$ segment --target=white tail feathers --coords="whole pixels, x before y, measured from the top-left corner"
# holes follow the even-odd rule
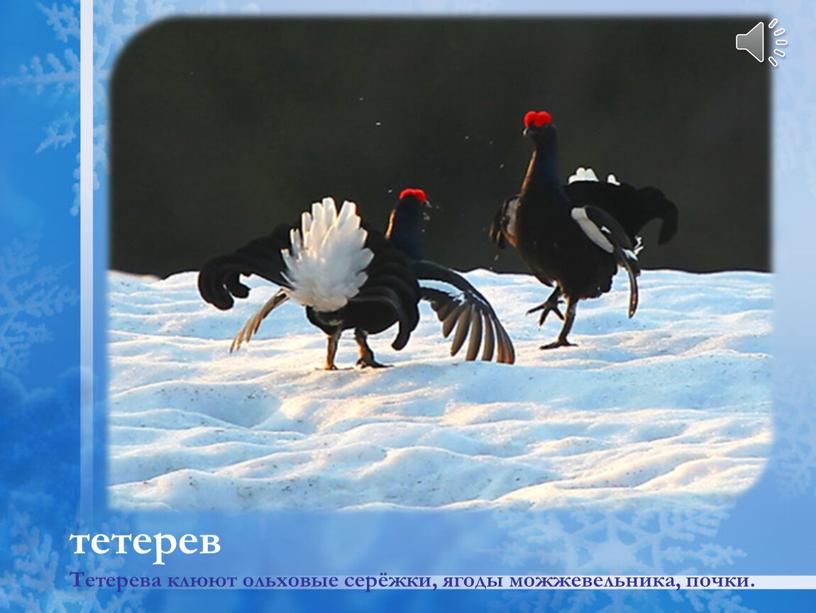
[[[328,197],[312,204],[311,212],[304,212],[301,217],[301,228],[290,230],[291,249],[285,249],[281,251],[286,268],[282,275],[293,287],[286,290],[289,297],[302,305],[311,307],[318,311],[329,312],[342,308],[357,293],[367,279],[365,269],[374,257],[370,249],[364,247],[368,232],[360,227],[361,220],[356,211],[356,204],[345,200],[338,214],[334,199]]]
[[[589,181],[598,182],[599,180],[596,174],[592,168],[578,167],[575,172],[568,179],[568,183],[570,184],[577,181]],[[615,174],[609,174],[606,180],[608,184],[621,185]]]
[[[578,167],[573,175],[569,176],[568,183],[571,183],[578,181],[593,181],[597,183],[598,179],[593,169],[591,168]]]

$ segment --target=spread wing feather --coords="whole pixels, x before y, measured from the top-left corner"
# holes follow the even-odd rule
[[[466,361],[475,361],[482,342],[482,315],[477,309],[473,308],[471,310],[471,329],[468,346],[466,354]]]
[[[442,323],[442,333],[446,338],[455,330],[451,347],[451,355],[456,355],[467,341],[466,360],[471,361],[478,357],[480,345],[482,348],[482,360],[490,362],[496,352],[497,362],[511,364],[515,361],[515,352],[510,338],[488,300],[471,284],[463,277],[457,273],[436,263],[424,260],[411,261],[411,267],[419,282],[421,298],[428,301]]]
[[[484,344],[482,356],[482,361],[491,361],[493,357],[495,345],[495,338],[492,320],[487,315],[483,315],[484,325]]]

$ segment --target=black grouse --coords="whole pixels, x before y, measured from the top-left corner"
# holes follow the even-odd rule
[[[495,349],[497,362],[512,364],[515,360],[515,351],[509,336],[489,302],[479,291],[462,276],[451,269],[431,261],[423,259],[420,238],[422,223],[427,216],[429,204],[425,191],[419,189],[405,189],[400,194],[399,201],[390,214],[386,238],[410,258],[410,268],[417,275],[422,299],[428,301],[442,323],[443,333],[446,338],[454,332],[450,355],[456,355],[469,336],[466,360],[471,361],[477,358],[482,341],[484,341],[481,360],[491,361]]]
[[[419,320],[418,304],[423,295],[413,268],[415,262],[383,235],[362,222],[353,202],[344,202],[339,213],[332,198],[325,198],[322,202],[314,203],[310,212],[303,212],[299,225],[281,224],[269,235],[253,241],[234,252],[212,259],[203,266],[198,279],[199,291],[204,300],[223,310],[231,309],[235,298],[247,298],[250,289],[240,281],[240,276],[257,275],[282,287],[246,323],[236,336],[230,350],[236,349],[256,333],[262,320],[278,306],[291,298],[305,307],[308,320],[327,334],[328,342],[325,369],[335,370],[335,354],[343,330],[354,329],[359,351],[358,366],[381,368],[367,342],[368,335],[382,332],[396,323],[399,331],[391,346],[398,351],[406,345]],[[470,311],[478,307],[465,295],[464,303]],[[476,334],[470,333],[471,346]]]
[[[528,314],[540,310],[539,326],[544,323],[548,314],[553,311],[564,323],[556,341],[540,348],[547,349],[572,345],[568,339],[574,320],[578,300],[599,297],[611,289],[612,279],[620,265],[627,271],[630,287],[628,317],[634,316],[638,302],[637,277],[640,271],[637,258],[641,240],[639,234],[644,225],[657,217],[663,221],[658,242],[664,243],[673,237],[677,230],[678,208],[658,190],[651,187],[639,189],[621,183],[611,174],[605,183],[599,181],[591,169],[579,168],[566,185],[562,185],[557,168],[557,133],[549,113],[529,111],[524,117],[524,134],[532,139],[534,148],[519,194],[508,199],[499,209],[490,228],[490,237],[501,249],[508,243],[516,247],[535,276],[545,284],[556,288],[542,304],[530,309]],[[559,300],[566,298],[566,315],[559,310]]]

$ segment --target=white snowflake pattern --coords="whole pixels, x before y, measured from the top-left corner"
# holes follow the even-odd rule
[[[544,513],[511,511],[504,515],[501,524],[512,536],[513,546],[504,551],[503,560],[512,566],[523,568],[546,568],[549,572],[585,575],[604,573],[651,576],[694,575],[700,572],[712,573],[729,566],[745,554],[737,548],[716,543],[715,538],[720,524],[727,514],[723,509],[699,505],[645,510],[651,503],[640,502],[635,509],[631,505],[612,507],[593,505]],[[571,592],[568,596],[544,592],[534,600],[541,603],[528,610],[613,611],[642,610],[631,605],[643,596],[639,592],[610,590],[595,592]],[[742,607],[739,597],[729,592],[719,592],[716,597],[707,592],[683,591],[670,593],[673,599],[686,599],[694,610],[744,613],[750,610]]]
[[[57,39],[61,42],[67,42],[71,37],[78,38],[80,34],[80,25],[79,20],[73,7],[66,5],[58,5],[54,2],[49,8],[40,3],[38,3],[38,8],[45,14],[48,24],[54,32]]]
[[[756,611],[742,604],[742,598],[738,595],[728,590],[707,590],[705,591],[690,591],[685,593],[685,598],[689,603],[694,611],[709,613],[756,613]]]
[[[78,45],[80,30],[75,6],[65,4],[48,7],[38,3],[39,10],[43,13],[57,40],[65,45],[59,52],[45,52],[44,59],[39,55],[33,56],[29,62],[21,66],[17,76],[3,78],[0,83],[33,90],[37,95],[50,90],[56,97],[66,94],[78,94],[80,65]],[[73,5],[79,5],[79,0],[73,0]]]
[[[72,94],[77,94],[79,89],[80,61],[78,55],[78,45],[79,29],[70,34],[57,22],[55,26],[50,18],[48,22],[55,31],[58,40],[69,44],[59,54],[51,52],[46,53],[44,60],[38,55],[33,56],[29,63],[21,65],[18,76],[4,78],[0,83],[32,89],[38,95],[50,90],[57,97],[67,93]],[[71,42],[70,38],[75,38],[77,42]],[[72,7],[64,7],[72,11]]]
[[[37,321],[61,312],[67,305],[75,304],[77,298],[75,291],[60,284],[61,268],[49,266],[36,268],[37,260],[36,250],[38,241],[32,237],[24,240],[19,239],[11,241],[0,252],[0,369],[17,372],[26,364],[32,345],[50,340],[50,335],[44,323]]]
[[[803,361],[793,367],[781,370],[775,387],[778,391],[774,416],[776,439],[769,465],[777,476],[781,493],[788,498],[816,495],[816,411],[816,363]]]
[[[38,154],[48,149],[61,149],[72,143],[76,137],[76,127],[79,119],[77,115],[66,112],[60,117],[51,122],[45,129],[46,137],[38,146],[35,152]]]
[[[94,190],[98,189],[105,183],[99,179],[107,170],[108,95],[107,89],[113,65],[119,53],[131,36],[144,26],[161,18],[187,12],[201,14],[240,13],[252,13],[260,10],[257,3],[249,2],[240,4],[211,0],[202,6],[185,8],[183,1],[153,0],[95,0],[94,5],[93,76],[94,100]],[[72,0],[68,3],[37,4],[38,9],[42,12],[57,41],[63,45],[63,49],[33,56],[29,62],[21,66],[18,74],[0,79],[0,84],[28,89],[38,95],[49,91],[56,97],[69,97],[72,104],[78,105],[80,73],[79,46],[80,31],[79,0]],[[51,121],[45,128],[46,136],[35,148],[36,154],[51,149],[60,149],[73,144],[77,149],[72,202],[69,211],[75,217],[79,212],[79,158],[76,127],[78,120],[76,113],[65,113]]]
[[[77,11],[79,0],[74,0],[69,4],[52,3],[49,7],[38,2],[37,7],[43,14],[56,39],[63,47],[58,51],[49,51],[42,55],[35,55],[25,64],[21,66],[17,75],[0,79],[0,84],[33,91],[37,96],[49,91],[55,98],[64,98],[69,106],[76,110],[78,103],[80,72],[79,47],[80,26]],[[35,147],[35,153],[39,154],[49,149],[61,149],[72,145],[76,148],[78,116],[75,111],[67,111],[53,119],[45,128],[46,137]],[[70,212],[78,212],[77,202],[74,202]]]
[[[725,511],[707,507],[688,507],[684,509],[643,510],[624,507],[611,509],[595,506],[574,508],[557,513],[539,514],[509,513],[503,523],[512,526],[516,548],[505,552],[505,561],[512,564],[527,564],[530,557],[570,573],[626,572],[636,574],[693,574],[699,566],[709,569],[729,565],[744,554],[735,548],[715,544],[711,541],[716,535],[718,526],[726,515]]]
[[[123,564],[123,560],[111,557],[99,557],[89,554],[82,558],[85,565],[81,568],[75,565],[62,562],[59,552],[55,549],[52,536],[31,525],[29,517],[11,508],[8,518],[11,525],[13,569],[0,577],[0,607],[9,609],[13,606],[32,613],[48,612],[65,613],[69,611],[120,612],[133,612],[142,611],[141,604],[143,596],[139,591],[125,588],[121,591],[90,588],[73,588],[69,572],[83,570],[87,575],[100,576],[113,574]]]

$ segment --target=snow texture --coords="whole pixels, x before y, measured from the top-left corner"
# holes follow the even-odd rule
[[[382,335],[371,339],[377,358],[395,367],[372,372],[353,369],[357,348],[349,338],[340,344],[337,373],[320,371],[326,337],[306,321],[303,309],[289,302],[264,322],[252,344],[229,356],[228,347],[237,328],[276,288],[255,281],[251,298],[225,313],[209,307],[196,295],[196,273],[183,273],[164,280],[110,273],[110,490],[112,506],[123,508],[208,509],[329,509],[380,506],[411,508],[506,508],[540,510],[612,501],[619,503],[685,499],[714,510],[724,508],[759,476],[771,446],[769,348],[772,279],[768,274],[737,272],[701,275],[669,271],[646,271],[642,278],[642,305],[635,320],[626,320],[626,289],[581,304],[573,334],[580,347],[544,352],[537,348],[556,334],[559,321],[548,322],[542,331],[523,311],[541,300],[547,289],[530,277],[475,271],[466,276],[491,300],[516,344],[518,364],[466,363],[449,355],[429,307],[405,351],[393,353]]]

